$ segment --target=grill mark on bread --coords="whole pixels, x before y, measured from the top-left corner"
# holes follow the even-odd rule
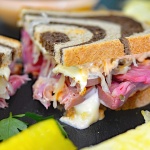
[[[131,53],[130,46],[128,40],[124,37],[122,37],[119,39],[120,41],[124,46],[124,52],[126,55],[130,55]]]

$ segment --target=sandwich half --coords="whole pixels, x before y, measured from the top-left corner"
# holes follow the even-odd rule
[[[24,28],[22,36],[24,50],[23,54],[31,56],[24,59],[26,71],[38,75],[38,79],[33,86],[33,98],[39,100],[47,109],[52,101],[55,108],[60,104],[65,108],[65,114],[60,120],[70,125],[80,129],[87,128],[91,123],[95,122],[99,119],[100,115],[99,111],[100,105],[116,110],[122,108],[126,102],[139,100],[135,107],[143,106],[149,103],[150,99],[145,94],[149,93],[150,79],[149,75],[150,71],[150,62],[149,58],[150,54],[149,50],[150,48],[150,31],[147,26],[133,19],[118,12],[98,11],[74,13],[76,12],[57,12],[51,11],[22,9],[20,23]],[[128,103],[125,108],[131,107]]]
[[[21,56],[21,45],[19,41],[9,38],[2,36],[0,36],[0,108],[4,108],[8,106],[8,105],[5,100],[11,99],[10,98],[10,96],[14,95],[17,89],[23,84],[30,79],[28,77],[27,75],[23,75],[15,74],[16,70],[20,69],[16,63],[16,62]]]

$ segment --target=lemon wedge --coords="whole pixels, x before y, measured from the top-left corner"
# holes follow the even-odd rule
[[[71,141],[63,136],[58,126],[57,122],[53,119],[49,119],[38,123],[31,126],[27,129],[16,135],[1,143],[0,146],[0,150],[75,150],[76,148]]]
[[[139,126],[135,129],[132,129],[124,133],[112,138],[101,143],[95,146],[92,146],[87,148],[81,149],[84,150],[149,150],[150,148],[150,122],[147,123]]]

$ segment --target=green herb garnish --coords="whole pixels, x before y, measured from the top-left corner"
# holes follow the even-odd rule
[[[25,114],[21,114],[17,115],[14,115],[13,118],[21,118],[25,116]]]
[[[34,113],[29,112],[25,113],[25,117],[28,117],[36,121],[37,122],[42,121],[48,119],[53,118],[53,116],[44,117],[41,115],[39,115]]]
[[[27,128],[28,123],[22,121],[16,118],[18,118],[27,117],[32,119],[37,122],[38,122],[48,119],[53,118],[53,116],[44,117],[41,115],[36,114],[34,113],[28,112],[24,114],[20,114],[12,116],[12,113],[9,114],[11,115],[7,118],[0,121],[0,140],[5,140],[14,135],[15,135],[21,131]],[[57,121],[58,126],[63,135],[67,138],[68,138],[68,136],[66,132],[63,128],[61,124]]]
[[[61,131],[62,134],[67,138],[68,138],[68,134],[67,133],[64,129],[62,125],[57,121],[58,126]]]
[[[13,118],[12,113],[9,114],[11,115],[7,118],[0,121],[0,140],[5,140],[14,135],[15,135],[21,131],[27,128],[27,127],[26,123],[23,122],[15,118]]]
[[[53,118],[53,116],[44,117],[41,115],[40,115],[33,113],[28,112],[24,114],[26,115],[25,116],[30,118],[36,121],[37,122],[38,122],[48,119]],[[62,133],[67,139],[68,137],[68,136],[62,125],[57,121],[58,126]]]

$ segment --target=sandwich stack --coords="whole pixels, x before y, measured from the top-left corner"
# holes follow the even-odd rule
[[[148,104],[150,100],[147,97],[149,90],[150,82],[149,78],[150,68],[149,52],[150,46],[150,31],[144,24],[137,21],[118,12],[108,12],[102,11],[76,13],[74,12],[59,12],[39,10],[23,9],[21,13],[20,25],[24,28],[22,36],[23,42],[24,55],[28,55],[31,53],[29,58],[25,58],[26,71],[29,72],[38,74],[38,78],[33,87],[33,95],[34,99],[38,99],[47,108],[49,107],[51,102],[53,102],[53,106],[57,108],[57,104],[63,105],[65,110],[65,116],[61,117],[61,121],[81,129],[88,127],[91,123],[96,122],[99,118],[99,108],[101,104],[111,109],[120,109],[128,101],[132,101],[137,102],[135,107]]]
[[[10,98],[10,96],[14,95],[17,89],[28,80],[29,80],[27,76],[28,75],[22,75],[24,76],[19,75],[11,74],[14,73],[15,67],[15,61],[19,58],[21,57],[21,45],[19,41],[9,38],[2,36],[0,36],[0,108],[3,108],[8,106],[8,105],[5,100]]]

